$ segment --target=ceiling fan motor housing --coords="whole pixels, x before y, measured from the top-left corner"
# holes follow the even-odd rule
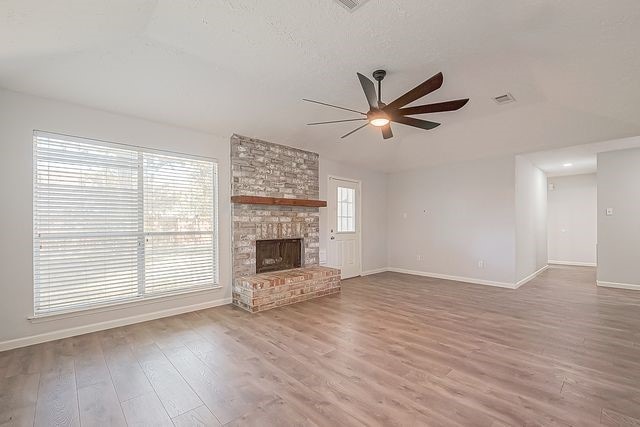
[[[375,70],[372,75],[376,81],[382,81],[386,75],[386,71],[384,70]]]

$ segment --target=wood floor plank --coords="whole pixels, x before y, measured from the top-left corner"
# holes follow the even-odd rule
[[[114,386],[109,379],[104,381],[96,382],[78,388],[78,397],[81,426],[85,427],[92,426],[98,427],[103,426],[127,426]]]
[[[233,382],[225,382],[212,371],[186,347],[175,347],[164,351],[169,360],[220,422],[225,424],[249,412],[264,400],[274,400],[275,396],[271,395],[261,396],[256,401],[236,387]]]
[[[70,371],[74,371],[74,357],[77,353],[74,347],[74,338],[67,338],[41,344],[41,356],[39,362],[38,371],[43,374],[55,372]]]
[[[153,344],[155,342],[153,336],[149,330],[147,322],[129,325],[128,325],[121,328],[125,339],[131,346],[141,346]]]
[[[16,375],[36,373],[39,373],[42,359],[43,349],[46,343],[17,349],[12,351],[10,360],[5,371],[5,377],[10,377]]]
[[[77,387],[81,388],[89,385],[108,382],[111,383],[111,377],[102,349],[98,335],[92,334],[88,334],[77,337],[74,342],[74,366],[76,377]]]
[[[164,408],[157,395],[152,390],[152,392],[141,395],[121,403],[122,408],[128,427],[173,427],[174,425]]]
[[[36,410],[34,426],[80,426],[77,391],[76,387],[75,374],[73,370],[62,370],[59,372],[53,372],[41,374],[37,398]]]
[[[216,418],[206,406],[201,406],[175,418],[173,420],[175,427],[217,427],[222,426]]]
[[[0,379],[5,378],[9,365],[11,358],[11,351],[7,351],[5,352],[0,353]]]
[[[8,378],[0,378],[0,425],[5,426],[33,426],[34,420],[40,374],[27,374],[15,375]]]
[[[160,319],[155,321],[146,323],[146,328],[151,337],[153,337],[155,344],[161,349],[170,349],[170,348],[183,346],[186,342],[194,340],[199,338],[196,333],[187,326],[182,317],[173,317]]]
[[[225,425],[225,427],[234,427],[284,426],[316,427],[316,424],[303,414],[298,412],[283,399],[277,399],[258,405],[254,410],[244,416],[237,419]]]
[[[603,408],[601,416],[601,423],[606,426],[627,427],[640,427],[640,419],[631,417],[613,410],[607,408]]]
[[[146,376],[134,355],[129,345],[120,345],[118,346],[109,348],[102,347],[105,354],[105,360],[117,394],[121,402],[140,396],[154,391]]]
[[[141,367],[161,401],[167,412],[171,418],[179,416],[203,405],[203,403],[190,386],[156,345],[152,345],[139,347],[135,350],[135,354]]]

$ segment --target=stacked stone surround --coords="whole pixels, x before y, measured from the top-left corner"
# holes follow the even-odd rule
[[[314,266],[271,273],[266,273],[238,278],[234,285],[233,294],[234,304],[251,312],[258,312],[281,306],[295,303],[322,296],[333,294],[341,291],[340,278],[340,270],[327,267]]]
[[[319,199],[319,157],[317,153],[310,152],[234,134],[231,138],[231,152],[232,196],[240,195],[300,199]],[[256,240],[301,238],[304,251],[304,267],[319,266],[319,208],[284,206],[232,204],[232,253],[234,288],[234,303],[241,306],[239,298],[235,291],[239,280],[256,274]]]

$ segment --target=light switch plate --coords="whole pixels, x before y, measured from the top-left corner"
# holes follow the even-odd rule
[[[608,216],[612,216],[613,214],[613,208],[606,208],[606,215]]]

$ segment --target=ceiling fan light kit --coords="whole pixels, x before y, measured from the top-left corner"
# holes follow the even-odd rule
[[[387,125],[390,121],[389,117],[382,111],[378,111],[374,112],[371,112],[367,114],[367,119],[372,126],[381,127]]]
[[[372,75],[378,84],[377,94],[374,82],[358,72],[357,75],[370,108],[366,113],[356,110],[309,99],[302,99],[305,101],[356,113],[365,116],[359,118],[309,123],[307,125],[316,125],[338,123],[353,121],[367,121],[363,124],[340,138],[345,138],[370,124],[381,129],[383,139],[389,139],[393,137],[390,122],[398,123],[426,130],[432,129],[440,125],[439,123],[407,116],[440,112],[455,111],[465,106],[469,99],[462,99],[411,107],[405,106],[440,88],[443,83],[443,74],[439,73],[412,89],[389,104],[382,103],[382,81],[386,75],[386,70],[375,70]]]

